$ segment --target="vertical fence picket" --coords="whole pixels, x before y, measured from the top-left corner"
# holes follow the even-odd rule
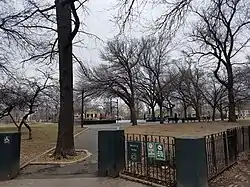
[[[127,155],[125,156],[126,160],[126,164],[124,169],[124,173],[128,175],[162,185],[172,187],[176,184],[176,175],[175,152],[175,138],[167,136],[139,135],[133,134],[126,134],[125,142],[131,141],[135,141],[141,143],[141,156],[139,162],[135,162],[128,159]],[[212,134],[205,136],[206,146],[207,169],[208,173],[208,179],[210,180],[217,176],[232,165],[237,162],[237,158],[239,153],[245,151],[250,150],[250,126],[243,128],[235,128],[219,133]],[[163,160],[152,157],[152,153],[148,152],[148,143],[152,143],[154,146],[157,143],[163,145],[165,157]],[[128,152],[128,146],[125,151]],[[153,150],[156,151],[157,147]],[[151,157],[149,157],[151,153]]]
[[[174,137],[160,136],[147,135],[131,134],[126,133],[126,141],[133,141],[141,143],[141,156],[138,162],[129,160],[127,156],[125,157],[126,161],[126,166],[124,169],[123,173],[130,176],[141,179],[158,184],[166,186],[173,187],[176,185],[176,171],[175,164],[171,164],[175,162],[175,155],[173,150],[175,150]],[[163,160],[154,158],[149,158],[148,143],[153,143],[153,144],[157,143],[163,146],[163,151],[165,155]]]
[[[245,136],[244,127],[242,127],[241,129],[242,131],[242,135],[241,133],[242,137],[242,151],[245,151]]]
[[[226,132],[223,132],[223,138],[224,152],[225,164],[227,167],[229,163],[228,162],[228,154],[227,143],[227,139]]]

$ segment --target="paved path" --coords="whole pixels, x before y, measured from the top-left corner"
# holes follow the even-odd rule
[[[90,130],[75,138],[75,144],[76,148],[81,149],[86,149],[90,151],[93,155],[85,161],[81,163],[69,165],[64,167],[52,166],[29,166],[24,169],[21,174],[17,179],[10,181],[4,183],[0,182],[0,187],[44,187],[42,186],[51,187],[67,187],[71,186],[78,187],[88,187],[92,185],[94,187],[102,186],[113,187],[145,187],[145,185],[135,183],[125,180],[119,178],[115,179],[104,177],[106,178],[97,177],[98,145],[98,131],[103,130],[115,130],[119,127],[121,129],[126,126],[131,125],[127,123],[117,123],[119,124],[95,125],[89,125]]]
[[[0,187],[144,187],[144,185],[137,183],[135,183],[121,179],[109,179],[89,178],[70,178],[66,179],[49,179],[51,180],[45,179],[31,179],[15,180],[8,182],[0,182]]]

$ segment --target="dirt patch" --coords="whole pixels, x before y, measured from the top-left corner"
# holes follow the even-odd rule
[[[42,123],[43,124],[40,123],[36,124],[31,124],[32,134],[32,140],[28,140],[28,130],[24,127],[22,128],[21,149],[21,158],[20,163],[21,165],[41,154],[45,151],[55,146],[56,145],[57,133],[57,129],[58,125],[56,124]],[[0,125],[0,132],[5,132],[9,131],[16,132],[17,130],[15,126],[11,124],[9,125]],[[75,134],[83,130],[84,129],[79,127],[81,126],[75,126],[74,130]]]
[[[48,163],[53,164],[51,163],[60,164],[66,164],[79,161],[79,160],[83,160],[87,155],[87,152],[85,151],[78,151],[76,152],[76,156],[68,156],[67,158],[59,159],[61,160],[56,160],[52,155],[54,150],[48,153],[43,155],[36,160],[34,160],[33,164],[42,163]]]
[[[215,121],[217,122],[206,122],[192,123],[188,123],[168,124],[169,123],[161,124],[152,124],[148,125],[146,124],[135,126],[130,126],[125,128],[125,133],[138,134],[154,135],[161,136],[172,136],[176,137],[191,136],[203,136],[208,135],[214,133],[222,132],[228,129],[245,125],[249,125],[250,121],[248,120],[244,120],[234,123]]]
[[[239,156],[238,160],[238,164],[236,164],[232,167],[224,172],[219,176],[209,182],[209,186],[212,187],[249,187],[250,179],[250,153],[241,153]]]

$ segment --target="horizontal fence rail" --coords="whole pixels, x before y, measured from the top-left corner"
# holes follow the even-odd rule
[[[208,178],[210,180],[214,178],[237,162],[237,157],[239,153],[250,150],[250,126],[246,126],[244,127],[239,127],[227,130],[227,131],[209,135],[206,136],[206,150]]]
[[[150,182],[166,186],[172,187],[176,186],[176,177],[175,154],[175,139],[172,137],[160,136],[156,136],[136,134],[125,134],[126,152],[126,165],[123,173],[130,176],[144,180]]]

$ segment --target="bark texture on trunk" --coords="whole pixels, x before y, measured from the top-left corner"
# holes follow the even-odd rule
[[[152,116],[152,120],[155,120],[155,113],[154,106],[151,106]]]
[[[200,108],[197,106],[195,110],[196,114],[196,118],[200,121]]]
[[[187,107],[186,103],[183,102],[183,106],[184,114],[184,118],[187,118]]]
[[[159,106],[160,114],[160,124],[163,124],[164,123],[163,114],[163,106],[161,105]]]
[[[212,121],[215,121],[215,116],[216,110],[216,106],[213,106],[212,117]]]
[[[58,130],[58,134],[56,147],[55,152],[55,158],[67,157],[69,155],[76,155],[74,144],[73,129],[74,118],[73,113],[73,79],[72,56],[72,41],[70,41],[71,31],[71,12],[70,5],[67,4],[65,5],[62,4],[62,0],[56,0],[56,13],[57,17],[58,37],[59,59],[59,70],[60,92],[60,108]]]
[[[229,109],[229,114],[228,121],[231,122],[236,122],[235,107],[235,102],[233,88],[228,88],[228,93]]]
[[[135,107],[133,104],[132,106],[130,106],[131,120],[131,122],[133,126],[137,125],[137,119]]]

